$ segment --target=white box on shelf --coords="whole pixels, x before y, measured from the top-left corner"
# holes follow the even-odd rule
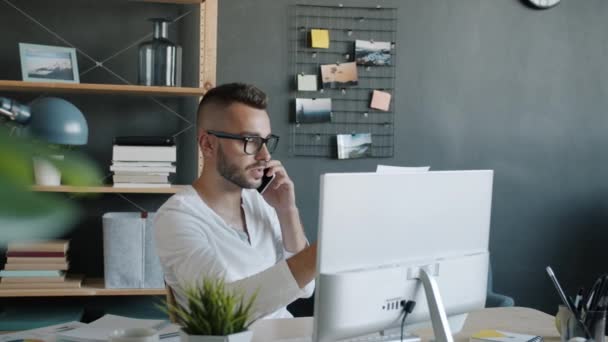
[[[103,214],[103,241],[104,263],[104,278],[106,288],[164,288],[164,280],[159,258],[156,253],[154,241],[153,221],[154,213],[148,213],[147,217],[143,218],[140,212],[116,212]]]

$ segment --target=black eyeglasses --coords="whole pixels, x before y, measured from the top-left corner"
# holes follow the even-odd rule
[[[279,136],[271,134],[267,138],[263,138],[259,136],[255,136],[239,135],[216,131],[210,130],[206,132],[219,138],[231,139],[236,140],[240,140],[244,142],[244,152],[249,155],[255,155],[261,150],[263,145],[265,145],[269,153],[273,153],[278,145]]]

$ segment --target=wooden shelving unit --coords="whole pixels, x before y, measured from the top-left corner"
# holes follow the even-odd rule
[[[199,4],[203,2],[205,2],[205,0],[130,0],[128,1],[143,2],[163,3],[183,4]]]
[[[30,82],[10,80],[0,80],[0,91],[31,92],[65,93],[80,94],[102,94],[125,95],[148,96],[202,96],[206,91],[202,88],[180,87],[143,86],[135,85],[103,84],[76,83],[72,84],[68,83],[36,82]]]
[[[154,194],[173,194],[183,189],[186,186],[174,185],[170,187],[146,188],[139,188],[104,186],[88,187],[66,186],[41,186],[35,185],[31,187],[31,191],[42,192],[78,193],[131,193]]]
[[[161,295],[165,295],[166,291],[164,288],[160,289],[106,289],[104,286],[104,280],[101,278],[93,278],[89,279],[85,279],[82,287],[75,289],[14,289],[0,289],[0,298],[17,297],[63,297],[86,296],[138,296]]]
[[[13,92],[18,93],[27,92],[36,94],[47,93],[138,96],[173,97],[202,97],[206,91],[214,87],[216,82],[217,42],[218,0],[124,0],[146,2],[200,5],[198,10],[200,19],[199,87],[157,87],[133,85],[81,83],[77,84],[40,82],[29,82],[14,80],[0,80],[0,92]],[[166,295],[166,289],[106,289],[102,278],[85,279],[81,288],[75,289],[0,289],[0,298],[49,297],[81,297],[104,296],[137,296]],[[185,187],[177,185],[166,188],[117,188],[110,186],[84,187],[66,186],[32,186],[30,190],[39,192],[74,193],[128,193],[151,194],[174,194]],[[199,172],[203,167],[199,162]]]

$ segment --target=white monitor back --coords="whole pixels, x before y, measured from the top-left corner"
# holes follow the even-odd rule
[[[315,341],[332,341],[349,336],[355,336],[387,329],[398,325],[401,308],[398,304],[401,300],[416,300],[416,309],[408,318],[408,324],[430,319],[425,292],[418,278],[420,266],[430,270],[437,282],[448,315],[458,315],[484,306],[486,292],[493,170],[477,171],[438,171],[419,173],[393,174],[361,173],[324,174],[321,179],[317,266],[318,270],[314,331]]]
[[[321,176],[317,267],[318,273],[334,273],[414,260],[464,255],[488,251],[493,172],[488,170],[475,171],[435,171],[400,174],[354,173],[325,174]]]

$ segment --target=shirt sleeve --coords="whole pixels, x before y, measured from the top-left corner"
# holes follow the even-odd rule
[[[183,290],[188,286],[198,283],[205,277],[223,277],[227,266],[223,264],[214,251],[213,241],[207,238],[200,226],[201,222],[186,213],[175,210],[168,209],[157,213],[155,222],[156,244],[167,283],[173,290],[178,303],[185,307],[187,302]],[[285,260],[280,260],[274,265],[261,272],[245,278],[225,283],[228,288],[237,290],[245,294],[246,300],[256,293],[256,298],[253,308],[253,316],[259,318],[267,315],[289,304],[298,298],[307,295],[305,291],[299,288]]]

